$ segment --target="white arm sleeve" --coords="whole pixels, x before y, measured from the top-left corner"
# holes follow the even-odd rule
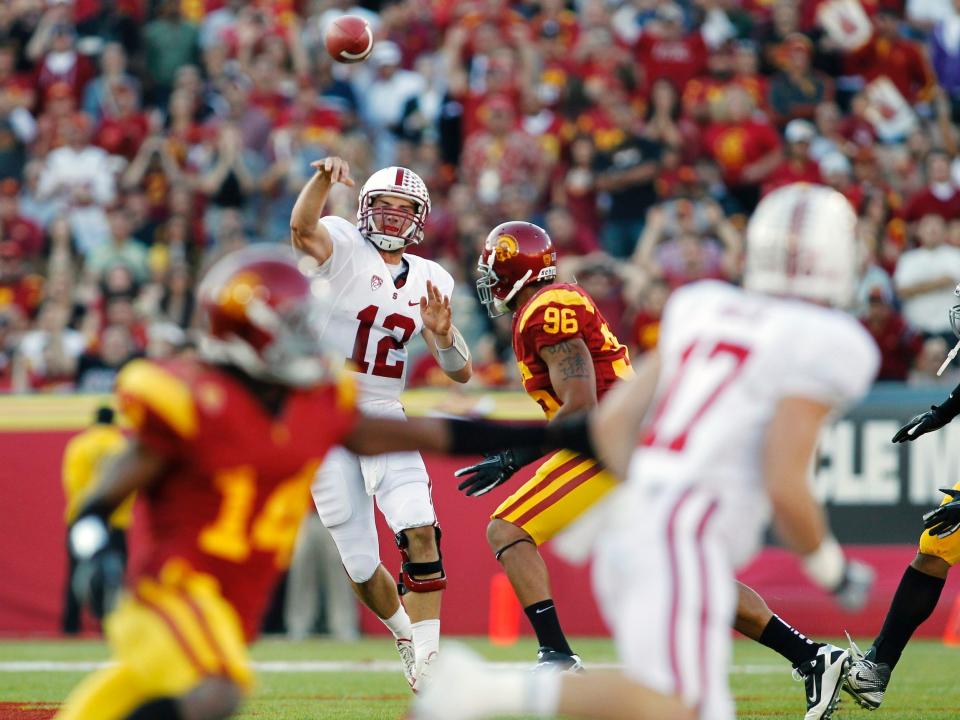
[[[326,229],[330,235],[332,242],[332,253],[319,267],[317,271],[318,275],[330,279],[336,276],[348,265],[353,254],[360,245],[364,242],[363,237],[355,225],[341,217],[331,215],[323,217],[319,221]]]

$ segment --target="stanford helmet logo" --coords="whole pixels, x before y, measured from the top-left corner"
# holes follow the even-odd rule
[[[371,279],[370,286],[372,291],[377,290],[383,284],[383,280],[377,275],[373,275]]]
[[[505,234],[499,236],[496,241],[496,245],[494,249],[497,261],[502,262],[514,257],[519,253],[519,246],[515,237]]]

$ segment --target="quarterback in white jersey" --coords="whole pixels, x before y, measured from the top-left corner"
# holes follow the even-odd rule
[[[841,594],[844,585],[860,583],[869,570],[847,558],[828,530],[822,507],[812,495],[808,478],[820,429],[827,419],[864,395],[875,377],[880,356],[870,335],[844,310],[854,298],[861,263],[852,208],[839,193],[821,186],[797,184],[776,190],[760,203],[748,226],[744,289],[709,280],[677,289],[665,308],[657,350],[640,362],[635,379],[619,384],[604,398],[590,422],[592,445],[609,470],[626,480],[612,502],[595,547],[594,591],[614,636],[625,673],[593,681],[589,675],[505,680],[451,653],[437,671],[437,689],[449,683],[449,676],[471,671],[477,697],[497,696],[500,712],[592,718],[641,718],[731,720],[735,712],[727,681],[731,652],[730,628],[738,605],[735,572],[760,550],[763,531],[771,518],[785,546],[802,556],[807,574],[824,589]],[[809,708],[807,717],[830,717],[850,652],[826,646],[832,653],[817,660],[834,663],[838,671],[831,693],[820,708]],[[418,717],[441,717],[432,701],[439,693],[427,692]],[[489,701],[474,700],[475,713],[456,717],[492,717]]]
[[[333,156],[312,164],[317,172],[300,193],[291,217],[291,236],[294,247],[313,259],[315,275],[327,281],[330,313],[321,319],[324,341],[356,377],[359,390],[358,404],[366,414],[403,418],[400,400],[408,365],[407,343],[420,334],[446,374],[457,382],[468,382],[472,371],[469,349],[453,323],[449,299],[455,281],[436,262],[403,253],[406,246],[420,241],[431,203],[422,179],[407,168],[389,167],[374,173],[360,190],[358,225],[338,217],[320,217],[330,188],[337,181],[353,187],[347,162]],[[387,626],[395,636],[407,680],[415,690],[427,681],[430,664],[438,651],[440,598],[446,583],[439,546],[440,537],[424,462],[417,451],[361,458],[341,448],[330,452],[311,488],[320,519],[330,531],[358,596]],[[373,510],[374,500],[396,536],[402,559],[401,587],[410,593],[402,604],[390,573],[381,564]]]

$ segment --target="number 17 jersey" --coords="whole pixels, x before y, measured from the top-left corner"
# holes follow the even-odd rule
[[[333,253],[317,270],[316,276],[329,283],[326,315],[322,320],[322,333],[327,347],[356,375],[360,404],[376,403],[399,406],[399,397],[404,387],[408,363],[407,344],[424,330],[418,302],[426,295],[426,281],[432,282],[443,295],[451,296],[454,285],[453,277],[436,262],[408,254],[403,256],[409,267],[405,279],[397,284],[377,248],[363,236],[354,224],[340,217],[328,216],[320,220],[333,240]]]
[[[698,485],[726,503],[732,519],[731,530],[756,539],[769,514],[762,474],[762,458],[767,429],[782,398],[807,398],[839,410],[863,397],[876,375],[880,354],[872,338],[856,319],[846,313],[810,303],[756,294],[717,281],[703,281],[675,290],[665,308],[658,348],[661,362],[656,396],[629,471],[630,483],[648,487],[666,484]]]

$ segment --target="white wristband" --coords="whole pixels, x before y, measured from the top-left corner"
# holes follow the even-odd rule
[[[456,372],[464,368],[470,360],[470,352],[464,339],[457,328],[452,327],[453,341],[452,345],[443,349],[437,345],[438,357],[438,362],[441,368],[447,372]]]
[[[845,556],[840,546],[832,535],[828,535],[821,543],[817,549],[802,558],[805,570],[810,578],[819,586],[828,592],[832,592],[839,587],[843,579],[846,562]]]

